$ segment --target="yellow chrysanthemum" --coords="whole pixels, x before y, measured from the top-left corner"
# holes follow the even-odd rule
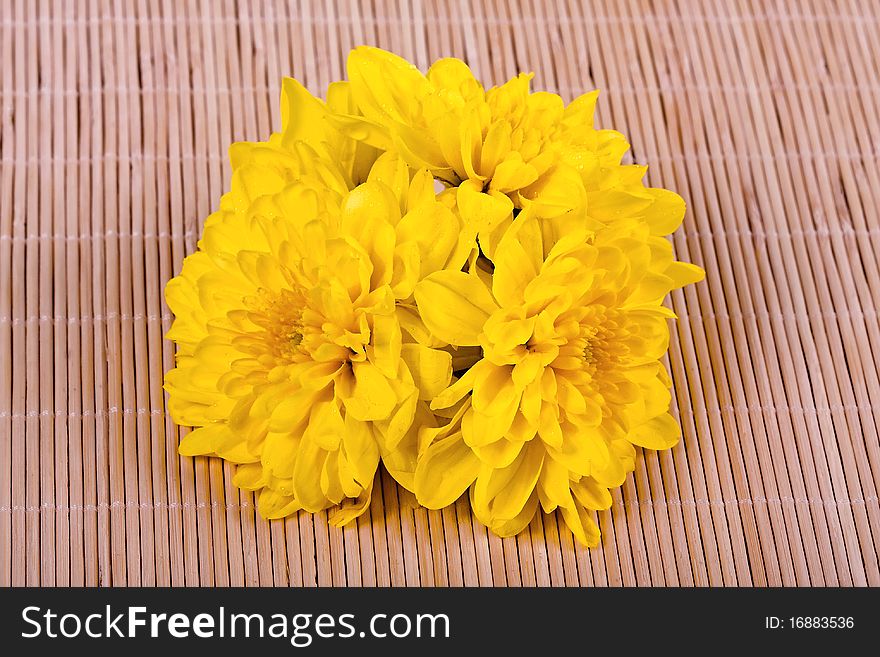
[[[332,521],[340,525],[366,510],[379,462],[426,507],[445,507],[469,489],[476,516],[499,535],[515,535],[533,518],[539,503],[547,513],[558,508],[580,542],[594,546],[600,534],[590,512],[610,506],[610,493],[634,467],[635,446],[664,449],[678,441],[679,429],[669,412],[671,383],[661,361],[670,339],[663,300],[670,290],[702,278],[701,269],[675,260],[667,236],[682,222],[685,201],[671,191],[644,187],[645,168],[620,163],[628,145],[620,132],[593,129],[594,91],[566,105],[554,94],[530,92],[528,74],[486,92],[461,60],[441,59],[424,75],[397,55],[362,46],[349,56],[349,82],[331,83],[324,102],[291,79],[282,86],[282,130],[263,142],[233,144],[231,187],[207,222],[198,248],[165,290],[175,321],[168,335],[177,345],[177,366],[166,375],[170,412],[178,423],[198,427],[181,441],[180,453],[217,455],[239,465],[233,483],[259,493],[259,511],[268,518],[333,508]]]
[[[450,353],[424,345],[425,329],[414,310],[413,289],[420,278],[448,266],[460,268],[465,256],[458,246],[461,227],[458,217],[436,199],[431,175],[425,171],[413,173],[392,153],[372,161],[365,182],[349,190],[363,174],[326,159],[327,140],[289,141],[275,137],[269,143],[238,146],[232,190],[225,198],[225,206],[207,222],[198,250],[186,259],[180,275],[169,282],[165,296],[176,318],[168,336],[177,343],[177,367],[165,375],[170,410],[177,423],[199,427],[183,439],[179,450],[185,455],[212,454],[240,464],[234,482],[243,488],[260,491],[259,508],[264,517],[281,517],[302,508],[312,512],[343,504],[332,520],[340,524],[365,511],[380,456],[401,484],[411,487],[417,452],[411,429],[417,405],[448,385],[453,368]],[[316,118],[314,135],[322,128]]]
[[[655,449],[669,448],[677,442],[680,428],[669,413],[669,377],[660,361],[668,347],[667,318],[675,316],[661,304],[670,290],[701,279],[701,269],[673,260],[670,242],[650,235],[649,225],[639,219],[623,220],[597,231],[573,230],[554,244],[544,241],[538,219],[526,211],[518,217],[497,247],[491,273],[481,270],[436,272],[418,284],[415,294],[422,317],[432,334],[455,346],[480,346],[482,358],[432,401],[431,407],[453,416],[445,427],[422,430],[422,449],[415,477],[415,491],[421,504],[435,509],[451,503],[469,487],[475,515],[495,532],[505,536],[520,532],[533,516],[539,502],[546,513],[558,508],[580,542],[595,546],[600,533],[589,512],[610,506],[609,488],[621,485],[627,472],[633,469],[634,445]]]
[[[572,216],[600,225],[625,217],[643,217],[654,235],[667,235],[672,229],[669,217],[676,215],[679,198],[667,190],[645,188],[641,181],[647,167],[620,164],[629,144],[618,131],[593,129],[593,115],[598,92],[588,92],[566,106],[558,95],[544,92],[530,93],[531,74],[521,74],[505,84],[485,91],[465,63],[456,59],[440,59],[424,75],[400,57],[373,47],[359,47],[351,52],[348,62],[351,99],[362,116],[344,116],[336,112],[331,119],[351,136],[384,150],[398,151],[412,167],[429,169],[437,179],[454,188],[459,211],[472,227],[484,254],[491,256],[498,241],[513,220],[514,211],[529,205],[536,216],[554,220],[541,229],[556,238],[567,230]]]

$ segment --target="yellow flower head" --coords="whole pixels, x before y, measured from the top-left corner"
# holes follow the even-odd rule
[[[333,520],[342,523],[365,511],[380,455],[391,472],[407,486],[415,468],[414,446],[406,441],[419,402],[449,385],[451,354],[417,343],[411,336],[426,330],[414,315],[413,288],[420,278],[454,262],[460,231],[459,219],[435,198],[432,178],[426,171],[412,173],[393,153],[373,161],[365,182],[348,189],[356,180],[347,169],[323,160],[318,150],[327,143],[279,143],[247,145],[248,156],[236,169],[227,207],[208,221],[197,252],[186,258],[181,274],[167,283],[166,300],[177,318],[167,336],[178,344],[177,367],[165,375],[170,410],[177,423],[200,427],[181,440],[182,454],[215,454],[240,465],[234,480],[241,487],[260,491],[259,508],[266,517],[280,517],[302,508],[313,512],[345,503]]]
[[[432,401],[432,408],[454,410],[451,422],[441,429],[425,429],[414,489],[421,503],[431,508],[446,506],[470,486],[473,510],[494,532],[508,536],[524,529],[540,503],[546,513],[558,508],[579,541],[591,546],[598,541],[598,529],[587,512],[609,506],[608,488],[619,486],[633,466],[634,445],[656,449],[669,448],[678,441],[679,427],[668,412],[670,379],[660,361],[668,346],[667,318],[675,316],[661,304],[669,290],[701,279],[701,269],[673,260],[670,242],[651,235],[646,222],[627,219],[594,233],[574,230],[556,243],[545,243],[537,218],[523,212],[498,244],[492,275],[483,272],[441,271],[418,283],[415,294],[424,322],[433,334],[455,346],[480,346],[482,358]]]
[[[642,182],[646,167],[620,164],[629,144],[618,131],[593,129],[593,117],[598,91],[588,92],[566,106],[557,94],[529,91],[532,74],[521,74],[502,85],[485,91],[465,63],[456,59],[440,59],[424,75],[400,57],[377,48],[359,47],[351,52],[348,62],[351,100],[362,116],[342,116],[338,113],[330,119],[351,136],[384,150],[398,151],[412,167],[429,169],[437,179],[454,188],[457,207],[479,238],[481,250],[491,257],[498,241],[512,221],[514,211],[529,205],[536,216],[558,221],[575,216],[597,226],[624,217],[642,216],[656,236],[670,233],[668,204],[677,205],[678,197],[666,190],[645,188]],[[566,224],[551,228],[558,234],[568,229]]]

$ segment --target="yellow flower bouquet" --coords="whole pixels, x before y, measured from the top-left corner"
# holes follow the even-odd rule
[[[291,78],[282,83],[282,129],[265,142],[233,144],[231,188],[206,222],[198,248],[166,287],[166,299],[176,318],[167,337],[177,344],[176,367],[165,375],[171,413],[178,424],[197,427],[180,442],[182,455],[214,455],[238,464],[234,484],[257,492],[259,510],[266,519],[329,509],[331,522],[340,526],[367,511],[379,463],[426,508],[444,508],[468,491],[476,518],[502,537],[519,533],[541,507],[546,514],[558,510],[578,541],[592,547],[600,540],[593,512],[610,507],[611,493],[634,468],[635,448],[668,449],[678,442],[680,428],[669,413],[671,381],[661,361],[668,347],[670,310],[662,304],[670,290],[701,280],[701,268],[675,260],[667,236],[681,224],[686,204],[672,191],[644,187],[645,167],[620,163],[629,146],[621,133],[592,127],[597,91],[565,104],[555,93],[531,92],[528,74],[486,91],[459,59],[439,59],[424,75],[403,59],[377,48],[359,47],[349,55],[348,81],[331,84],[322,102]]]

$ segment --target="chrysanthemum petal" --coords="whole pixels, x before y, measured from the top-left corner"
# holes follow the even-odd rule
[[[456,195],[457,207],[462,217],[466,222],[475,227],[478,232],[491,232],[498,224],[511,215],[514,208],[513,204],[507,196],[497,193],[484,193],[473,181],[467,181],[458,187]]]
[[[506,120],[500,120],[493,123],[490,127],[488,131],[482,147],[480,163],[480,171],[485,176],[493,176],[498,166],[502,161],[504,157],[511,150],[511,140],[512,128],[510,122]]]
[[[259,497],[258,508],[262,516],[267,519],[283,518],[303,508],[293,496],[283,494],[268,488],[263,488]]]
[[[471,447],[483,463],[490,465],[495,468],[504,468],[508,466],[517,458],[524,447],[523,442],[501,438],[485,445],[477,446],[471,445]]]
[[[323,510],[332,504],[327,498],[321,486],[321,476],[327,459],[328,453],[315,442],[304,438],[300,443],[294,468],[292,480],[292,488],[294,496],[304,509],[313,513]]]
[[[284,126],[282,142],[289,147],[298,141],[304,142],[319,150],[323,148],[327,140],[325,132],[327,127],[325,120],[327,109],[324,103],[310,94],[297,80],[285,77],[282,81],[282,122]]]
[[[538,488],[539,498],[545,513],[549,513],[559,507],[564,507],[572,504],[571,485],[568,468],[551,458],[545,458],[538,482]]]
[[[227,428],[221,424],[213,424],[195,429],[184,436],[179,445],[178,450],[181,455],[188,456],[207,455],[215,453],[219,440]]]
[[[587,193],[587,205],[589,216],[604,222],[612,222],[622,218],[636,216],[643,213],[654,201],[650,195],[641,191],[636,192],[620,190],[604,190]]]
[[[354,385],[351,396],[344,399],[346,411],[360,421],[380,420],[386,418],[393,409],[397,403],[397,398],[386,376],[373,364],[366,362],[357,362],[352,365],[354,376]]]
[[[390,189],[380,183],[364,183],[351,192],[344,201],[341,212],[341,226],[346,233],[354,237],[367,253],[373,268],[371,284],[374,289],[390,282],[393,273],[394,249],[396,239],[394,227],[399,220],[399,207],[396,199]]]
[[[379,156],[369,171],[367,182],[379,183],[388,188],[399,201],[399,206],[401,217],[407,210],[407,196],[410,184],[410,173],[409,168],[404,160],[393,152],[386,152]]]
[[[491,505],[492,517],[499,519],[513,519],[522,511],[535,489],[545,457],[545,451],[533,443],[521,452],[515,461],[508,468],[498,469],[483,468],[477,478],[473,493],[475,505],[486,508]]]
[[[610,508],[612,504],[612,497],[607,487],[599,485],[592,477],[582,477],[580,480],[571,484],[571,490],[578,502],[587,509],[594,510],[602,510]]]
[[[330,451],[339,448],[340,439],[345,433],[347,427],[340,411],[338,400],[334,398],[327,401],[320,401],[312,407],[304,437],[312,441],[323,449]]]
[[[373,428],[368,423],[356,420],[352,416],[347,415],[344,422],[344,429],[342,433],[342,443],[346,457],[352,469],[354,477],[361,485],[365,486],[371,482],[375,474],[379,459],[379,450]]]
[[[373,480],[365,487],[357,498],[344,500],[342,504],[334,508],[330,513],[328,519],[331,525],[337,527],[341,527],[356,519],[368,511],[371,499]]]
[[[631,443],[645,448],[659,450],[667,449],[678,443],[681,433],[680,426],[670,414],[664,413],[635,428],[628,434],[627,438]]]
[[[367,352],[371,362],[388,378],[396,376],[401,356],[402,339],[400,326],[395,315],[384,315],[376,314],[373,318],[372,338]]]
[[[479,335],[485,322],[491,313],[498,309],[489,289],[475,276],[456,271],[445,270],[436,272],[422,281],[416,286],[415,297],[423,320],[431,332],[441,339],[451,344],[466,346],[479,344]]]
[[[538,217],[545,218],[554,217],[572,211],[582,210],[587,204],[586,195],[581,179],[576,170],[565,164],[560,163],[555,165],[537,180],[519,192],[520,196],[524,201],[529,202],[529,206]]]
[[[512,369],[509,365],[483,368],[477,375],[474,382],[474,393],[472,399],[472,404],[475,410],[490,416],[498,414],[512,403],[518,405],[520,393],[511,377]]]
[[[500,517],[492,511],[487,514],[476,512],[479,519],[491,529],[497,535],[503,537],[508,537],[513,536],[523,531],[533,518],[537,510],[539,500],[537,492],[535,490],[518,513],[513,518],[506,518]]]
[[[426,78],[413,66],[405,60],[389,52],[366,46],[361,46],[352,50],[348,58],[347,68],[353,96],[358,106],[368,118],[380,121],[404,121],[412,114],[410,103],[414,96],[428,84]]]
[[[705,278],[705,271],[700,267],[691,263],[677,261],[671,264],[665,269],[664,274],[672,280],[674,288],[684,287],[689,284],[700,282]]]
[[[429,68],[426,75],[427,79],[436,88],[452,89],[459,93],[466,98],[472,97],[476,94],[482,92],[482,87],[466,64],[459,59],[450,57],[436,60]]]
[[[518,408],[517,397],[509,399],[506,405],[496,409],[496,414],[490,415],[469,408],[462,418],[462,433],[467,444],[475,449],[492,443],[502,439],[509,431],[516,417]]]
[[[414,489],[420,504],[432,509],[439,509],[456,501],[471,484],[475,480],[480,469],[480,461],[470,448],[463,441],[460,432],[432,443],[421,456],[415,474]]]
[[[264,487],[268,484],[268,478],[265,471],[259,463],[239,465],[233,478],[233,484],[245,490],[258,490]]]
[[[397,227],[398,241],[403,242],[411,242],[417,245],[420,258],[419,276],[424,277],[446,266],[457,244],[460,232],[459,222],[451,210],[439,203],[432,202],[417,206],[403,217]]]
[[[585,125],[592,126],[596,105],[599,95],[599,90],[593,90],[579,96],[569,103],[564,112],[564,121],[569,124],[578,127]]]
[[[643,216],[648,223],[653,235],[667,235],[673,232],[681,225],[686,209],[685,201],[677,194],[669,190],[658,188],[650,188],[643,190],[648,194],[654,197],[654,202],[643,211]]]
[[[540,271],[543,263],[542,240],[540,226],[534,216],[525,216],[521,213],[514,225],[502,239],[494,253],[495,273],[493,280],[493,294],[503,306],[512,306],[522,302],[525,289]]]
[[[412,374],[415,384],[419,391],[419,399],[426,400],[431,400],[448,387],[452,376],[452,357],[448,352],[423,346],[418,344],[405,344],[401,350],[401,356]]]
[[[563,518],[566,524],[579,542],[587,547],[595,547],[599,544],[600,534],[599,527],[585,509],[580,504],[576,503],[569,507],[562,507],[561,509]]]

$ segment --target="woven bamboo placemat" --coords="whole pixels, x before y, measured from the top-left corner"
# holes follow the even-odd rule
[[[879,585],[880,353],[880,167],[880,5],[862,0],[766,2],[747,0],[491,1],[323,0],[319,2],[92,0],[46,2],[11,0],[0,3],[0,584],[61,585]],[[488,83],[499,83],[523,69],[536,72],[535,86],[571,96],[601,87],[598,123],[627,133],[635,162],[650,163],[650,183],[680,191],[691,209],[674,241],[680,257],[705,266],[708,281],[673,294],[670,302],[679,316],[668,358],[684,440],[669,453],[646,453],[601,520],[602,547],[582,550],[555,515],[540,517],[518,538],[499,540],[474,521],[466,500],[441,512],[426,512],[385,476],[368,515],[341,531],[328,527],[324,513],[268,523],[255,514],[252,497],[231,487],[232,469],[217,460],[180,458],[175,451],[182,432],[166,414],[161,377],[174,358],[162,288],[194,247],[202,224],[228,183],[227,147],[232,141],[265,139],[280,122],[278,101],[281,76],[294,74],[316,93],[342,75],[348,48],[365,42],[391,49],[424,67],[439,56],[461,56]]]

